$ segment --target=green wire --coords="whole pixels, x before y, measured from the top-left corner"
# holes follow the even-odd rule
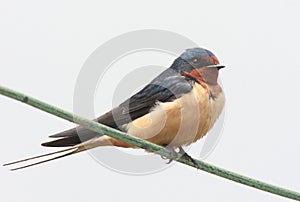
[[[133,136],[127,134],[104,125],[81,117],[59,108],[46,103],[34,98],[13,90],[0,86],[0,94],[14,99],[61,118],[72,122],[80,125],[86,128],[99,133],[109,136],[127,143],[134,146],[138,147],[165,157],[171,159],[172,155],[170,151],[160,146]],[[300,201],[300,193],[270,184],[251,178],[241,175],[199,160],[194,159],[192,160],[187,157],[183,155],[183,156],[176,160],[177,161],[182,163],[199,169],[218,176],[252,187],[268,192],[288,198],[293,199]]]

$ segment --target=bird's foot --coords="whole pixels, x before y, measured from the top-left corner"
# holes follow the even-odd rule
[[[166,158],[165,156],[161,156],[162,159],[166,159],[170,160],[166,163],[169,164],[172,162],[172,161],[177,159],[183,156],[184,157],[189,160],[189,161],[193,163],[194,167],[197,167],[195,168],[200,169],[198,165],[194,159],[184,151],[185,150],[181,147],[178,148],[179,150],[177,153],[174,148],[170,146],[166,146],[165,148],[169,150],[171,154],[171,158]]]
[[[162,159],[167,159],[170,160],[166,163],[169,164],[174,160],[175,160],[179,157],[178,153],[174,150],[174,148],[170,146],[166,146],[165,148],[170,151],[171,155],[171,158],[166,158],[165,156],[161,156]]]
[[[193,163],[194,166],[198,169],[200,169],[198,165],[194,159],[189,155],[186,153],[182,147],[179,147],[179,152],[177,153],[181,154],[178,156],[183,156],[189,160],[189,161]]]

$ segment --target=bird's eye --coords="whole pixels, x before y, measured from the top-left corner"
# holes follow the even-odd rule
[[[193,60],[193,63],[197,63],[198,61],[197,57],[196,59],[195,57]]]

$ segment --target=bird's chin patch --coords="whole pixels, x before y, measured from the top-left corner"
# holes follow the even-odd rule
[[[199,68],[196,70],[199,76],[203,82],[209,85],[217,85],[218,76],[219,72],[219,70],[217,66],[209,66],[207,67]]]

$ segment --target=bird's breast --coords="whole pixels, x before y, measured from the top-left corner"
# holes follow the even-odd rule
[[[197,83],[195,83],[192,90],[188,93],[173,101],[164,103],[158,102],[151,112],[133,121],[126,126],[127,133],[137,137],[139,137],[160,145],[171,145],[175,147],[192,143],[204,136],[212,127],[222,111],[225,100],[224,95],[222,91],[218,92],[218,95],[213,99],[211,99],[210,92],[208,92],[208,88],[205,88]]]

